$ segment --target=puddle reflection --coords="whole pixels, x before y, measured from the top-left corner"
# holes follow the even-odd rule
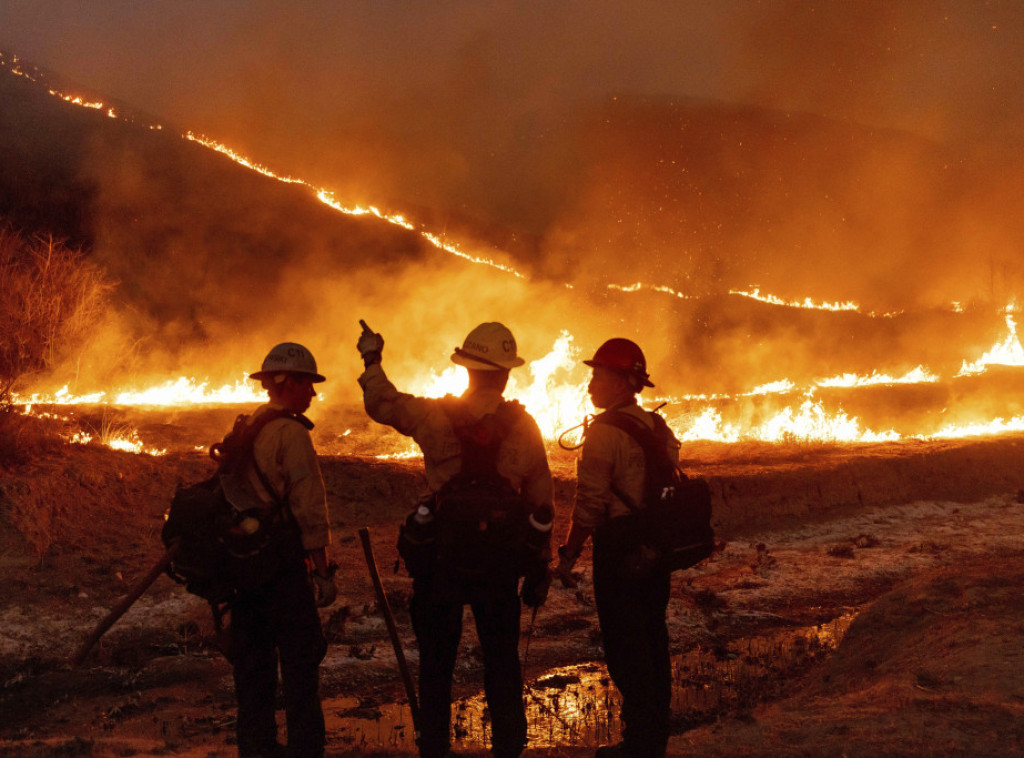
[[[699,647],[673,658],[673,688],[672,705],[674,730],[712,721],[724,714],[748,709],[776,694],[787,678],[799,674],[802,668],[826,657],[839,643],[856,614],[851,612],[819,626],[781,630],[729,643],[727,647],[711,648]],[[603,664],[592,662],[550,670],[531,682],[525,696],[529,745],[538,748],[565,746],[584,747],[617,742],[620,738],[620,700]],[[416,753],[415,735],[407,702],[375,704],[372,699],[340,698],[323,701],[329,742],[337,746]],[[452,749],[480,750],[489,747],[490,723],[483,693],[455,701],[452,713]]]

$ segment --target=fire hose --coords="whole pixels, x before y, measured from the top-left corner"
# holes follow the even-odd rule
[[[414,728],[418,742],[420,733],[419,726],[419,713],[416,689],[402,648],[394,618],[378,572],[373,553],[368,528],[363,526],[358,532],[363,548],[369,573],[374,587],[380,609],[384,618],[395,654],[400,672],[407,695]]]
[[[161,558],[157,561],[149,571],[107,615],[96,627],[86,640],[70,659],[70,666],[75,667],[81,664],[93,646],[102,636],[141,596],[165,570],[174,558],[178,550],[178,543],[174,542]]]

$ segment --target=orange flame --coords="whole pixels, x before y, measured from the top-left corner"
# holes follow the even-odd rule
[[[810,441],[821,442],[875,442],[899,440],[901,435],[892,430],[882,433],[861,429],[860,422],[841,411],[831,414],[825,410],[821,404],[808,399],[803,401],[797,410],[788,406],[755,428],[742,429],[735,425],[723,423],[720,412],[713,408],[705,408],[685,429],[676,424],[670,424],[681,441],[713,441],[733,443],[746,439],[768,442]]]
[[[233,384],[227,384],[212,389],[208,381],[197,382],[195,379],[184,377],[166,381],[158,385],[138,390],[127,390],[120,392],[108,399],[108,393],[103,391],[79,395],[69,393],[67,385],[51,395],[36,393],[26,397],[14,393],[12,399],[15,405],[80,405],[103,404],[122,406],[169,406],[249,403],[265,401],[265,395],[256,391],[252,382],[243,377]]]
[[[950,425],[928,437],[937,439],[946,438],[959,438],[971,436],[981,436],[1024,431],[1024,415],[1018,415],[1006,421],[1000,417],[992,421],[960,426]]]
[[[973,375],[985,372],[989,365],[999,365],[1024,366],[1024,350],[1016,334],[1016,325],[1013,315],[1015,304],[1007,305],[1005,318],[1008,331],[1007,337],[992,348],[973,363],[969,363],[965,360],[957,376]]]
[[[774,295],[761,293],[758,286],[752,290],[747,291],[741,290],[729,290],[730,294],[745,297],[769,304],[793,308],[831,311],[836,312],[851,312],[862,313],[859,305],[852,301],[837,302],[815,301],[808,296],[801,301],[793,300],[787,301]],[[865,315],[872,317],[892,318],[898,315],[903,311],[888,312],[880,314],[872,311]]]
[[[847,311],[860,312],[860,306],[852,301],[840,302],[816,302],[808,297],[801,301],[786,301],[776,296],[768,294],[761,294],[759,286],[750,291],[730,290],[730,294],[742,296],[766,303],[796,308],[812,309],[834,311]]]
[[[873,385],[878,385],[932,383],[939,381],[939,377],[931,373],[921,365],[899,377],[895,377],[874,370],[869,376],[864,376],[848,373],[833,377],[815,381],[817,387],[857,387]]]

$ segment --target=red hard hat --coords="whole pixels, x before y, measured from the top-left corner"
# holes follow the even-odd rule
[[[613,338],[608,340],[599,347],[591,360],[585,360],[584,364],[592,367],[601,366],[630,375],[639,381],[642,386],[653,387],[646,369],[646,360],[640,347],[630,340],[623,338]]]

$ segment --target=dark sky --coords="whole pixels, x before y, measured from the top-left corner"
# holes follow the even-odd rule
[[[342,170],[353,144],[364,154],[377,152],[386,173],[411,152],[386,155],[388,145],[409,144],[430,153],[435,169],[454,178],[472,168],[451,164],[485,145],[495,149],[514,137],[509,126],[528,116],[535,123],[560,118],[561,109],[579,99],[622,93],[705,97],[803,111],[914,131],[938,139],[1017,138],[1024,126],[1024,4],[1015,1],[871,0],[808,2],[721,0],[658,2],[500,2],[481,0],[425,2],[335,1],[303,2],[152,0],[142,3],[105,0],[5,0],[0,6],[0,47],[97,90],[113,95],[187,128],[202,130],[272,158]],[[438,141],[470,146],[445,153]]]

